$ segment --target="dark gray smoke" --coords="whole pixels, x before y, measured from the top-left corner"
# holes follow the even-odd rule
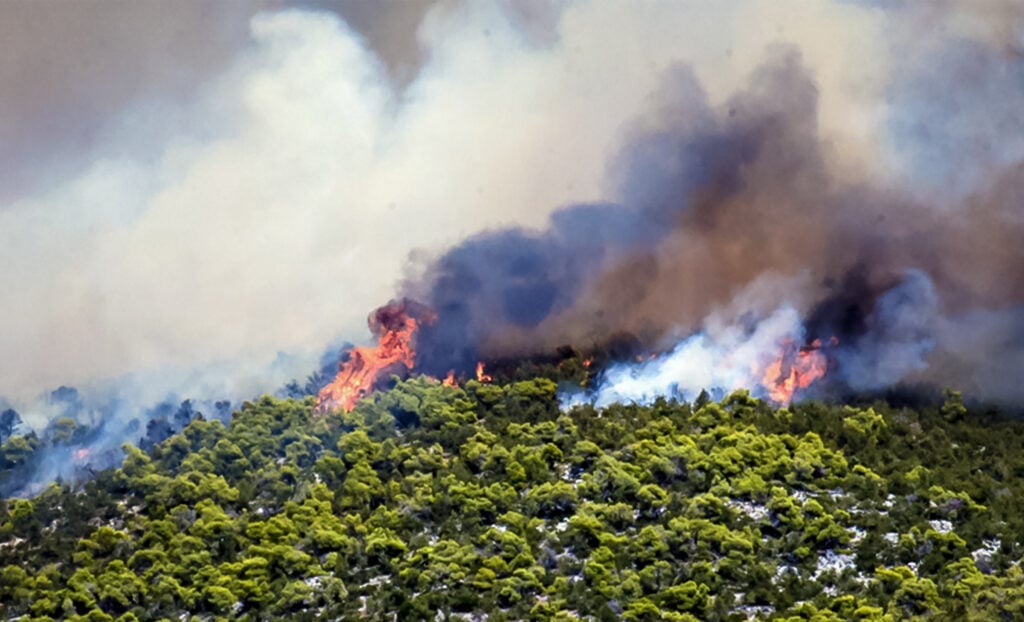
[[[565,209],[553,215],[549,231],[537,232],[517,228],[486,233],[470,239],[445,254],[430,271],[431,289],[426,297],[441,316],[438,323],[423,330],[417,347],[424,358],[425,369],[439,373],[448,368],[468,369],[479,359],[482,344],[493,334],[507,328],[530,330],[550,316],[570,310],[588,283],[599,276],[599,268],[606,259],[644,244],[653,244],[668,230],[666,221],[661,227],[649,214],[614,205],[580,205]]]
[[[751,336],[838,339],[831,376],[857,389],[898,381],[952,385],[980,395],[1024,404],[1024,270],[1022,264],[1024,173],[1024,4],[1010,0],[901,3],[840,1],[801,4],[764,2],[650,3],[641,11],[619,0],[564,3],[433,1],[390,3],[261,0],[245,4],[188,0],[172,9],[118,0],[88,6],[15,0],[0,4],[2,100],[0,130],[0,393],[40,437],[68,412],[96,435],[81,439],[93,455],[165,429],[152,405],[205,397],[218,402],[243,400],[315,369],[321,345],[333,339],[364,340],[366,309],[390,296],[410,249],[440,249],[474,231],[488,230],[423,264],[402,292],[436,305],[442,319],[422,337],[426,371],[467,370],[477,358],[547,352],[562,344],[670,350],[695,331],[720,351],[743,354]],[[299,397],[316,391],[326,376],[323,366],[282,391]],[[50,400],[50,390],[65,383],[82,389],[77,399]]]
[[[1024,300],[1024,154],[1016,151],[1024,105],[1011,107],[999,96],[1020,97],[1011,87],[1024,69],[1021,55],[1000,54],[975,41],[972,55],[958,57],[955,73],[919,72],[892,94],[906,109],[894,116],[895,134],[913,145],[908,172],[886,175],[845,165],[817,125],[819,100],[814,77],[793,48],[775,47],[744,88],[719,105],[711,104],[693,73],[684,67],[669,75],[652,111],[613,163],[621,181],[616,205],[572,206],[554,214],[546,231],[502,230],[475,236],[437,258],[405,289],[436,307],[442,319],[422,337],[421,348],[428,369],[466,368],[477,359],[543,352],[565,343],[587,347],[626,331],[650,348],[661,348],[726,316],[763,318],[781,306],[793,306],[803,315],[806,339],[839,340],[831,352],[834,382],[854,391],[880,389],[904,380],[969,388],[983,398],[1010,401],[1020,398],[1022,305]],[[942,99],[936,94],[973,70],[986,92]],[[994,345],[1005,365],[980,364]],[[961,351],[962,334],[974,335],[980,346]],[[934,158],[957,171],[949,174],[926,163]],[[949,190],[939,201],[933,189],[944,181]],[[952,55],[963,43],[955,40],[946,51]],[[906,127],[915,111],[917,130]]]

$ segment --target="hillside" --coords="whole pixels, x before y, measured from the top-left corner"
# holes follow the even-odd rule
[[[1024,425],[990,412],[969,412],[952,392],[944,402],[913,410],[880,403],[845,406],[810,402],[779,410],[740,391],[721,401],[559,409],[555,382],[542,376],[495,385],[470,381],[453,388],[419,376],[363,401],[351,412],[314,415],[315,402],[266,397],[244,405],[226,421],[197,419],[147,452],[127,445],[124,464],[77,486],[52,486],[31,500],[8,499],[0,509],[0,612],[3,619],[134,620],[294,619],[603,620],[787,619],[818,620],[1012,620],[1024,615],[1024,576],[1019,566],[1024,514]]]

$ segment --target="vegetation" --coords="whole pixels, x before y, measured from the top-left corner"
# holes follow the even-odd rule
[[[313,416],[313,400],[263,398],[244,405],[225,422],[196,417],[180,431],[144,450],[126,444],[124,463],[76,486],[54,484],[35,498],[0,501],[0,616],[25,620],[354,619],[391,620],[741,620],[753,618],[804,620],[1014,620],[1024,615],[1024,574],[1019,565],[1024,517],[1024,426],[995,414],[969,411],[954,392],[941,404],[912,410],[881,403],[846,406],[812,402],[778,410],[739,391],[716,403],[703,396],[697,402],[560,410],[554,381],[544,376],[451,388],[421,376],[364,400],[350,413]]]

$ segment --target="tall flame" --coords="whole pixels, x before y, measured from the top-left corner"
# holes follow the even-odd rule
[[[787,404],[791,402],[796,391],[809,386],[825,374],[828,366],[827,358],[821,350],[822,344],[819,338],[810,344],[796,349],[791,341],[783,344],[783,351],[780,356],[765,367],[762,377],[762,383],[772,400],[781,404]]]
[[[493,380],[492,376],[485,373],[485,368],[484,363],[481,361],[477,363],[476,370],[476,377],[479,382],[490,382]]]
[[[340,364],[338,373],[333,381],[320,390],[316,411],[322,413],[337,409],[351,410],[359,400],[371,392],[380,378],[403,367],[410,371],[415,362],[415,335],[420,325],[433,323],[437,319],[435,313],[425,306],[410,300],[405,299],[391,302],[373,312],[368,321],[371,331],[378,336],[378,345],[374,347],[356,347],[351,350],[348,359]]]

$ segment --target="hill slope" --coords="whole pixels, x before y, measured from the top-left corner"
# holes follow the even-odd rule
[[[737,392],[722,401],[560,410],[552,380],[535,378],[498,386],[471,381],[459,389],[416,377],[362,402],[353,412],[313,416],[313,401],[263,399],[244,405],[228,422],[196,420],[148,452],[127,446],[125,463],[76,488],[53,486],[32,500],[7,500],[0,509],[0,613],[5,619],[133,620],[244,619],[529,619],[668,620],[778,618],[826,620],[937,619],[1018,619],[1024,612],[1024,577],[1018,565],[1024,521],[1024,425],[991,414],[966,412],[955,393],[942,405],[917,411],[880,404],[859,408],[808,403],[781,410]]]

